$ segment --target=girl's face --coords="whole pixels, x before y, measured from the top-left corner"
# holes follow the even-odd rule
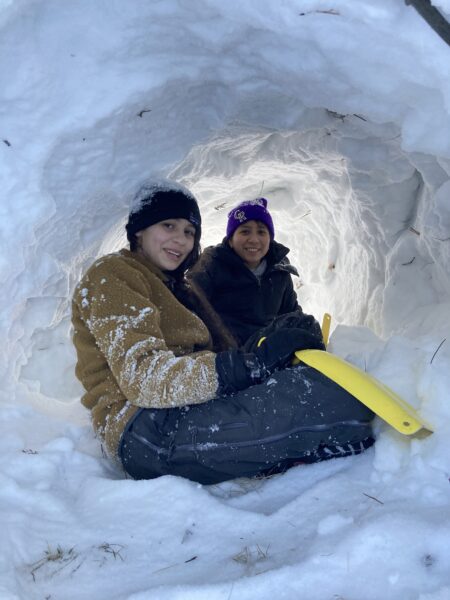
[[[188,256],[193,249],[196,230],[194,226],[187,220],[183,218],[177,219],[168,219],[157,223],[146,228],[136,233],[138,240],[138,248],[137,252],[150,260],[155,266],[164,271],[172,271],[179,267]]]
[[[229,245],[243,261],[248,267],[252,269],[256,268],[267,253],[269,249],[271,239],[269,231],[266,225],[260,221],[250,220],[239,226],[229,240]]]

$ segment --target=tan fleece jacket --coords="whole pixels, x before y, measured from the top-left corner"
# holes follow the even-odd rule
[[[215,354],[210,351],[210,335],[203,322],[179,302],[165,284],[166,276],[142,256],[124,249],[117,253],[105,256],[92,265],[75,289],[72,306],[73,340],[77,353],[76,374],[86,390],[81,402],[91,411],[94,427],[112,457],[116,458],[121,435],[128,421],[140,407],[153,408],[169,408],[204,402],[213,398],[216,394],[218,383],[215,368]]]

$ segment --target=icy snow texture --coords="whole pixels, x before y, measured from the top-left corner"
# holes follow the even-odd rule
[[[0,5],[0,186],[2,190],[0,252],[2,290],[0,375],[2,381],[0,417],[0,598],[159,598],[240,598],[314,598],[441,600],[450,598],[449,504],[450,362],[450,50],[412,8],[397,0],[323,2],[316,0],[201,1],[1,0]],[[298,469],[264,482],[234,482],[211,490],[171,477],[152,482],[125,481],[103,459],[78,399],[81,390],[73,375],[74,354],[69,339],[70,295],[83,270],[97,257],[125,244],[124,223],[136,183],[152,175],[178,179],[198,196],[204,221],[204,245],[218,242],[224,234],[227,211],[240,200],[263,195],[269,199],[278,239],[293,248],[289,258],[301,270],[300,303],[319,318],[328,310],[337,325],[330,348],[380,378],[413,404],[436,427],[435,435],[423,441],[407,440],[379,422],[377,446],[364,456]],[[449,0],[433,2],[449,15]]]

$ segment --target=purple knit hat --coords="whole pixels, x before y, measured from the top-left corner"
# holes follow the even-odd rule
[[[267,226],[271,238],[274,239],[274,227],[271,215],[270,214],[267,209],[267,200],[261,197],[254,200],[244,201],[239,204],[228,213],[228,220],[226,232],[226,237],[230,238],[238,227],[247,221],[254,220],[262,222]]]

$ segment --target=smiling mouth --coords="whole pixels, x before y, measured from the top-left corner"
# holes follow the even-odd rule
[[[182,254],[173,250],[165,249],[166,253],[173,257],[178,259],[182,257]]]

